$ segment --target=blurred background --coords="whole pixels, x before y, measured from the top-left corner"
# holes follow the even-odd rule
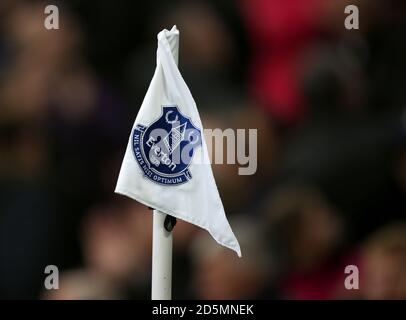
[[[179,299],[406,299],[406,228],[405,224],[406,152],[406,2],[401,0],[301,0],[111,1],[52,1],[59,8],[60,30],[45,30],[44,25],[46,3],[41,1],[1,0],[0,5],[0,299],[150,299],[152,213],[136,202],[113,193],[131,127],[155,69],[157,32],[176,24],[180,31],[179,67],[196,100],[205,128],[258,128],[258,170],[254,176],[238,176],[236,165],[212,165],[227,216],[242,248],[243,258],[220,246],[204,231],[179,220],[174,232],[173,297]],[[358,5],[360,15],[360,30],[344,29],[344,7],[350,4]],[[58,266],[60,273],[59,290],[44,290],[45,267],[51,264]],[[360,271],[360,290],[345,290],[346,265],[357,265]]]

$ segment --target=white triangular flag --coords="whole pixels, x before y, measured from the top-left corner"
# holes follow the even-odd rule
[[[217,242],[235,251],[241,256],[239,244],[228,223],[212,172],[200,117],[193,98],[177,67],[177,56],[179,32],[175,26],[169,31],[165,29],[158,34],[157,64],[155,72],[132,129],[116,187],[115,192],[132,198],[148,206],[198,226],[207,230]]]

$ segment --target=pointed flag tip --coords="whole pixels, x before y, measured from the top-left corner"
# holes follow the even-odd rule
[[[238,244],[238,247],[234,249],[233,249],[237,254],[239,258],[242,258],[242,255],[241,250]]]
[[[174,26],[169,30],[165,29],[163,30],[167,36],[173,35],[177,35],[179,34],[179,30],[178,30],[176,25],[172,25]]]
[[[158,39],[158,41],[166,41],[163,39],[167,39],[169,42],[172,39],[178,38],[179,34],[179,30],[177,29],[176,25],[174,25],[171,30],[165,29],[158,33],[157,37]]]

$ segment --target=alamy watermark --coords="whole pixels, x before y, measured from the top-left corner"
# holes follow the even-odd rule
[[[357,6],[355,5],[347,5],[344,10],[344,13],[348,14],[344,21],[344,25],[347,30],[351,30],[354,29],[358,30],[359,28],[359,10]]]
[[[345,268],[344,273],[349,275],[345,277],[344,283],[344,287],[348,290],[358,290],[359,288],[359,270],[357,266],[355,265],[347,265]]]
[[[233,129],[229,128],[224,130],[218,128],[214,129],[203,129],[204,140],[209,154],[202,152],[198,147],[194,153],[196,145],[201,142],[199,138],[199,133],[194,130],[185,129],[184,131],[178,133],[177,141],[186,140],[189,142],[183,148],[173,147],[174,143],[174,133],[161,128],[152,130],[146,143],[149,148],[149,152],[148,157],[151,161],[152,165],[159,166],[161,163],[166,165],[172,171],[176,170],[177,165],[184,163],[190,163],[193,157],[194,164],[222,164],[239,165],[238,172],[239,175],[252,175],[256,173],[257,169],[257,129]],[[172,123],[174,129],[182,126],[178,123]],[[171,142],[168,143],[168,134],[172,137]]]
[[[55,5],[47,5],[44,10],[44,14],[46,14],[47,15],[44,20],[44,27],[48,30],[59,29],[59,8]]]
[[[44,285],[45,289],[50,290],[55,290],[59,289],[59,270],[57,266],[55,265],[48,265],[45,267],[44,274],[48,275],[44,278]]]

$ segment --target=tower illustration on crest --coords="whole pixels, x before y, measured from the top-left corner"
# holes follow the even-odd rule
[[[186,127],[186,123],[185,123],[172,128],[168,135],[163,138],[164,143],[170,155],[171,154],[174,153],[173,152],[180,144],[184,139],[185,135]]]

